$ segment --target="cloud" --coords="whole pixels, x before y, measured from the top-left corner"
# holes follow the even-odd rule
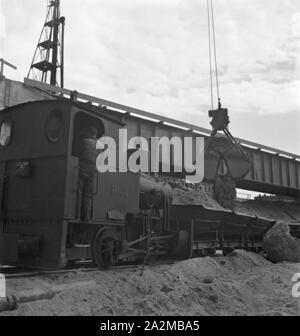
[[[6,35],[6,23],[5,16],[3,11],[2,0],[0,0],[0,39],[5,37]]]
[[[62,12],[66,17],[66,86],[75,89],[107,99],[186,121],[210,127],[207,112],[210,106],[208,47],[206,0],[131,0],[127,2],[123,0],[63,0],[62,5]],[[299,72],[300,30],[300,1],[286,0],[283,5],[281,0],[266,1],[256,0],[214,0],[217,46],[220,80],[220,88],[223,104],[230,108],[230,112],[236,115],[268,115],[277,118],[299,110],[300,102],[298,97],[300,76]],[[7,20],[7,37],[4,44],[4,54],[7,59],[19,65],[19,72],[11,75],[21,80],[27,73],[45,14],[45,2],[10,0],[4,0],[4,9]],[[255,142],[255,135],[250,131],[244,135]],[[271,132],[266,137],[272,138]],[[242,122],[242,118],[236,122]]]

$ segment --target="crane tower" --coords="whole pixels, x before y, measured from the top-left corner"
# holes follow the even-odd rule
[[[46,18],[34,55],[27,78],[29,78],[56,86],[64,87],[64,37],[65,17],[60,16],[60,0],[48,0]]]

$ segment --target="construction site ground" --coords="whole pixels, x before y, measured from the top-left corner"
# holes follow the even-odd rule
[[[273,264],[260,255],[239,250],[228,256],[213,258],[209,257],[192,259],[164,265],[146,266],[143,276],[139,266],[133,269],[99,271],[84,273],[79,271],[62,274],[42,276],[31,278],[9,279],[7,285],[8,291],[15,295],[19,303],[18,308],[13,311],[0,313],[1,316],[16,315],[86,315],[90,316],[117,315],[153,315],[157,316],[168,315],[176,316],[185,315],[201,316],[208,315],[289,315],[296,316],[300,315],[300,299],[292,297],[292,278],[295,273],[300,272],[300,265],[286,262]]]
[[[151,315],[157,316],[168,315],[192,315],[196,316],[211,315],[289,315],[296,316],[300,315],[300,298],[293,297],[292,289],[295,284],[291,279],[295,274],[300,272],[300,263],[283,262],[274,264],[259,254],[238,250],[226,256],[198,258],[167,264],[152,266],[146,266],[143,275],[140,274],[142,266],[104,271],[81,272],[80,270],[60,274],[44,275],[30,278],[8,279],[7,284],[7,291],[14,295],[19,303],[17,310],[2,312],[0,315],[81,315],[104,316]],[[236,211],[246,214],[284,221],[289,223],[300,221],[300,208],[298,204],[285,202],[277,203],[261,200],[237,201]],[[203,192],[198,192],[183,193],[177,189],[175,196],[174,203],[185,204],[197,204],[213,208],[220,209],[220,205]]]

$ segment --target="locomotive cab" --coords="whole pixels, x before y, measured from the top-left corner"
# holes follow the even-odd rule
[[[117,141],[121,123],[101,113],[101,109],[95,109],[87,104],[68,101],[49,100],[33,102],[19,105],[0,111],[0,263],[37,267],[56,268],[63,267],[67,260],[88,258],[93,259],[92,243],[99,231],[108,226],[118,228],[114,231],[121,235],[128,213],[137,213],[139,208],[139,176],[131,173],[97,173],[94,183],[90,222],[84,222],[76,215],[76,205],[78,194],[78,165],[79,161],[77,143],[85,126],[91,124],[97,128],[99,138],[104,135],[113,137]]]

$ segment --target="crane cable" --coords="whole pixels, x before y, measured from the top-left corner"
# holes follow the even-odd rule
[[[208,31],[209,49],[209,53],[210,75],[210,81],[211,101],[212,109],[214,108],[214,104],[213,83],[213,78],[212,57],[215,57],[214,58],[214,59],[216,86],[218,100],[219,108],[220,106],[220,99],[219,84],[218,71],[217,54],[216,43],[215,32],[214,15],[213,0],[207,0],[207,5],[208,27]],[[212,48],[213,50],[213,56],[212,55]]]

